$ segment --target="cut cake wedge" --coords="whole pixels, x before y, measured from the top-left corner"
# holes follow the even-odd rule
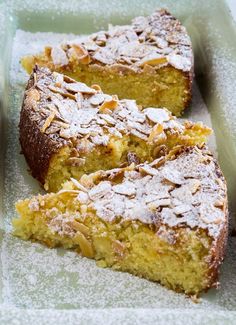
[[[68,42],[52,47],[46,46],[43,53],[23,57],[21,61],[24,68],[30,73],[36,64],[67,75],[89,85],[99,84],[105,93],[118,95],[121,99],[125,98],[134,99],[144,107],[167,107],[174,115],[179,116],[188,105],[191,99],[193,72],[193,53],[190,39],[184,26],[166,10],[161,9],[156,11],[148,17],[138,17],[133,20],[131,25],[119,26],[109,26],[108,31],[101,31],[84,38]]]
[[[206,142],[208,136],[212,130],[201,123],[184,122],[177,120],[169,111],[163,108],[155,108],[151,107],[143,109],[132,100],[119,100],[116,95],[111,96],[103,93],[99,86],[95,85],[91,87],[56,72],[52,72],[48,69],[35,67],[27,86],[20,117],[20,141],[23,153],[27,161],[33,176],[43,184],[46,190],[57,191],[61,188],[62,183],[72,177],[78,179],[85,173],[91,173],[101,169],[105,170],[114,168],[131,162],[140,163],[147,161],[151,161],[167,152],[176,145],[200,145]]]
[[[137,166],[131,165],[127,167],[104,171],[99,171],[90,175],[85,175],[78,181],[74,179],[65,183],[63,189],[56,193],[41,195],[18,202],[16,207],[20,217],[13,220],[14,234],[20,238],[38,241],[50,247],[61,246],[65,248],[73,249],[85,256],[96,259],[98,265],[128,272],[160,283],[171,289],[189,294],[198,294],[202,291],[218,286],[218,279],[219,267],[223,259],[227,237],[228,221],[226,184],[218,164],[206,148],[190,147],[177,147],[166,156],[158,159],[149,164],[145,163]]]

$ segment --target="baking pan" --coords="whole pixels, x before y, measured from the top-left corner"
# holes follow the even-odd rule
[[[223,324],[235,324],[236,314],[236,238],[232,233],[236,209],[236,183],[235,179],[236,171],[236,39],[235,25],[225,2],[213,0],[145,1],[136,0],[122,1],[115,0],[107,1],[92,0],[88,1],[38,1],[32,0],[18,1],[0,1],[0,191],[0,238],[1,242],[0,293],[0,324],[102,324]],[[27,171],[27,166],[20,152],[17,128],[23,93],[27,76],[20,66],[19,60],[22,55],[36,52],[45,45],[55,43],[64,39],[93,32],[106,27],[108,23],[117,24],[126,24],[135,16],[148,14],[160,6],[169,9],[188,29],[194,46],[195,60],[195,78],[192,104],[183,117],[203,121],[214,129],[214,135],[211,139],[210,146],[218,158],[227,181],[230,207],[230,229],[229,242],[225,262],[221,268],[220,287],[202,295],[198,303],[183,295],[175,293],[159,285],[131,275],[106,269],[97,268],[95,262],[79,256],[72,252],[59,249],[48,249],[39,244],[21,241],[11,235],[11,220],[15,215],[14,204],[16,200],[43,191]]]

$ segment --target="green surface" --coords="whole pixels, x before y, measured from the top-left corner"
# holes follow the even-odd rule
[[[0,202],[1,227],[4,231],[4,217],[6,213],[3,199],[6,186],[4,182],[4,162],[5,152],[9,141],[7,137],[10,115],[10,106],[14,104],[11,96],[14,96],[13,91],[9,86],[9,75],[12,47],[12,42],[16,29],[21,29],[32,32],[40,31],[42,32],[49,31],[80,34],[85,34],[107,27],[107,23],[119,24],[128,23],[133,16],[151,13],[156,8],[165,6],[181,20],[187,28],[193,41],[195,56],[195,70],[197,82],[210,112],[216,137],[220,163],[227,180],[229,192],[230,212],[233,218],[236,212],[236,201],[234,197],[236,190],[235,176],[236,172],[236,85],[235,81],[236,71],[236,37],[235,26],[224,1],[189,1],[185,0],[175,1],[141,1],[137,0],[121,1],[58,1],[54,0],[44,1],[25,1],[6,1],[0,2],[0,109],[0,189],[1,193]],[[14,319],[17,324],[54,324],[54,320],[57,319],[57,324],[72,323],[77,323],[81,319],[83,324],[94,323],[112,323],[116,319],[118,324],[123,323],[153,323],[158,321],[161,325],[167,322],[179,324],[185,322],[191,324],[234,324],[235,315],[233,302],[230,309],[228,301],[232,300],[232,292],[222,298],[221,310],[218,311],[218,305],[214,305],[216,291],[212,290],[208,296],[212,304],[212,310],[192,309],[187,311],[183,304],[179,306],[179,310],[170,310],[168,304],[161,309],[133,308],[117,309],[120,301],[113,301],[110,306],[116,309],[93,310],[85,309],[67,311],[46,309],[37,311],[21,301],[18,305],[26,307],[27,311],[11,304],[4,300],[4,293],[0,297],[0,324],[12,324]],[[234,287],[236,272],[223,269],[229,278],[228,282]],[[1,289],[5,290],[0,282]]]

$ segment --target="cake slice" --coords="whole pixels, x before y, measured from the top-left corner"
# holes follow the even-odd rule
[[[197,147],[177,147],[167,155],[152,162],[104,171],[99,171],[90,175],[85,175],[78,181],[74,179],[65,183],[63,189],[56,193],[40,195],[19,202],[15,205],[20,218],[13,219],[14,234],[25,240],[29,239],[38,241],[50,247],[62,246],[69,249],[73,249],[84,256],[96,259],[98,265],[132,273],[150,280],[159,282],[171,289],[189,294],[196,294],[218,285],[218,271],[223,258],[227,237],[227,200],[225,180],[216,161],[205,148],[201,149]]]
[[[78,179],[85,173],[91,173],[100,169],[104,170],[119,167],[125,163],[151,161],[167,152],[177,144],[192,145],[204,143],[212,130],[201,123],[180,122],[165,109],[146,108],[142,111],[133,100],[118,100],[117,96],[105,95],[97,85],[89,87],[66,76],[45,68],[36,67],[31,76],[26,91],[20,117],[20,140],[22,149],[33,175],[43,184],[46,190],[53,191],[59,190],[63,182],[72,177]]]
[[[24,57],[21,62],[24,67],[30,74],[35,64],[47,67],[90,85],[99,84],[105,93],[116,94],[121,98],[137,99],[137,103],[145,107],[165,107],[178,116],[190,103],[193,73],[193,54],[190,39],[185,29],[178,20],[165,10],[161,9],[156,11],[148,17],[138,17],[133,20],[131,25],[121,26],[109,26],[108,31],[101,31],[84,38],[64,43],[54,47],[46,46],[43,53]]]

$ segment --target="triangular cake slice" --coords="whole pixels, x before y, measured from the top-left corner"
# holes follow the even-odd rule
[[[96,259],[98,265],[132,273],[150,280],[157,281],[171,289],[189,294],[197,294],[202,291],[217,286],[219,267],[222,261],[227,238],[227,198],[225,180],[216,161],[207,150],[196,147],[183,148],[179,147],[174,150],[167,156],[158,159],[149,164],[145,163],[137,166],[131,165],[129,167],[97,172],[88,176],[84,175],[79,181],[74,179],[65,183],[64,188],[57,193],[41,195],[18,202],[16,206],[20,218],[13,220],[14,233],[21,238],[35,240],[45,244],[50,247],[60,246],[73,249],[85,256]]]
[[[117,96],[105,95],[97,85],[89,87],[66,76],[45,68],[36,68],[30,78],[25,94],[20,120],[20,140],[22,149],[33,175],[50,191],[56,191],[60,189],[63,182],[72,177],[78,179],[85,173],[90,173],[100,169],[104,170],[119,167],[125,163],[150,161],[166,153],[177,144],[186,145],[203,144],[211,132],[209,128],[199,123],[181,122],[171,115],[168,110],[161,108],[146,108],[142,111],[134,100],[118,100]]]
[[[191,42],[186,30],[177,19],[165,10],[161,9],[146,17],[138,17],[133,20],[131,25],[119,26],[109,26],[108,31],[101,31],[85,38],[72,41],[52,47],[46,47],[43,53],[24,57],[21,62],[24,68],[30,73],[35,64],[47,67],[54,71],[66,74],[73,78],[84,82],[89,85],[98,84],[102,87],[103,91],[109,94],[116,94],[121,98],[137,99],[137,103],[146,107],[150,106],[157,107],[166,107],[178,116],[189,103],[191,98],[191,93],[193,73],[193,55]]]

